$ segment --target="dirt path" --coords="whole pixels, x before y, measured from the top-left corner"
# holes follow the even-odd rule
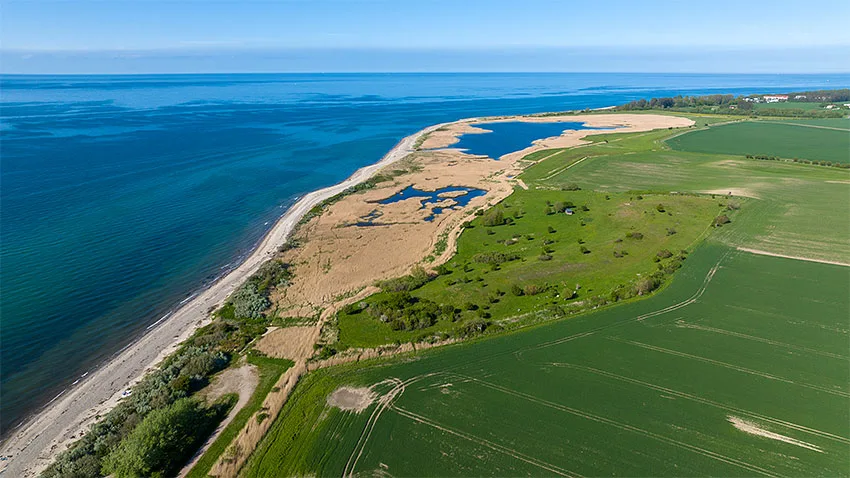
[[[240,410],[247,404],[254,392],[259,382],[259,377],[256,367],[248,363],[238,368],[232,368],[224,371],[216,378],[205,395],[208,401],[212,402],[224,395],[230,393],[238,393],[238,398],[237,402],[226,418],[222,421],[213,433],[193,457],[187,465],[183,467],[178,476],[181,478],[185,477],[203,455],[232,421]]]

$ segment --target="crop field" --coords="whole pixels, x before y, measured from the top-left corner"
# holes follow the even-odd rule
[[[848,353],[850,268],[750,254],[710,241],[693,252],[670,286],[650,298],[515,333],[413,355],[325,369],[305,377],[242,474],[246,476],[381,474],[405,476],[508,475],[608,475],[839,476],[850,470],[850,357]],[[367,387],[376,400],[359,413],[329,406],[325,400],[338,386]]]
[[[585,189],[613,192],[644,191],[712,192],[719,194],[754,198],[740,212],[736,227],[718,231],[715,235],[731,245],[764,250],[776,253],[825,260],[847,262],[850,252],[850,171],[836,168],[775,161],[749,160],[741,156],[671,151],[665,147],[662,140],[671,133],[665,131],[624,136],[606,143],[568,150],[527,170],[522,177],[530,187],[559,188],[569,184],[576,184]],[[697,131],[679,136],[684,137],[705,132]]]
[[[707,129],[676,136],[667,142],[674,150],[694,152],[737,155],[763,155],[831,162],[850,163],[850,135],[847,130],[807,123],[805,119],[791,121],[748,121],[716,126]]]

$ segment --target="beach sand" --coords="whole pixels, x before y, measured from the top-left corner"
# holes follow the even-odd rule
[[[297,267],[292,286],[272,298],[280,312],[298,315],[324,309],[323,318],[342,304],[369,295],[374,280],[402,275],[430,253],[441,236],[448,242],[445,251],[428,264],[437,265],[451,257],[463,223],[477,208],[498,202],[512,193],[522,156],[541,149],[574,146],[587,143],[580,138],[596,132],[583,130],[537,141],[533,146],[494,161],[473,156],[451,149],[413,153],[419,141],[421,148],[445,148],[455,143],[460,134],[483,132],[475,125],[492,121],[584,121],[590,126],[617,127],[617,132],[646,131],[659,128],[691,126],[693,122],[684,118],[649,114],[605,114],[535,117],[475,118],[431,126],[404,139],[379,162],[360,169],[343,183],[307,194],[291,207],[266,236],[258,247],[239,267],[194,298],[76,386],[63,394],[11,435],[0,447],[0,455],[11,457],[5,464],[4,476],[35,477],[95,420],[116,405],[122,392],[138,381],[199,327],[209,322],[210,312],[220,306],[233,291],[278,251],[305,213],[318,203],[366,180],[378,171],[405,158],[422,168],[364,193],[351,195],[333,205],[297,232],[305,244],[283,255]],[[426,222],[418,201],[403,201],[383,206],[381,221],[392,222],[390,226],[358,227],[344,226],[373,211],[375,204],[366,201],[385,198],[411,184],[420,189],[431,190],[450,185],[461,185],[484,189],[488,192],[461,209],[447,209],[432,222]],[[281,380],[287,393],[307,367],[302,358]],[[287,394],[275,394],[269,399],[278,410]],[[246,430],[246,436],[261,435],[261,430]]]

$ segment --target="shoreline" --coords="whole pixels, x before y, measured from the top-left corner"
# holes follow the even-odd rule
[[[210,321],[210,311],[221,306],[228,297],[284,244],[303,216],[315,205],[369,179],[379,170],[406,157],[417,149],[417,140],[440,128],[454,124],[477,120],[481,118],[468,118],[429,126],[402,139],[378,161],[360,168],[342,182],[306,194],[296,201],[278,220],[240,264],[202,290],[191,293],[187,301],[149,326],[142,335],[130,343],[105,362],[89,372],[23,421],[0,445],[0,456],[9,457],[0,471],[1,476],[34,476],[42,472],[67,445],[82,436],[91,424],[117,404],[123,391],[133,386],[198,329]]]

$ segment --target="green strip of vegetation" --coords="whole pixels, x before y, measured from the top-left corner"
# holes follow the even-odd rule
[[[257,367],[259,375],[259,382],[248,403],[237,413],[233,419],[210,446],[187,475],[190,478],[205,478],[213,466],[252,416],[260,409],[265,398],[285,371],[295,364],[290,360],[270,358],[252,350],[248,353],[247,361]]]

